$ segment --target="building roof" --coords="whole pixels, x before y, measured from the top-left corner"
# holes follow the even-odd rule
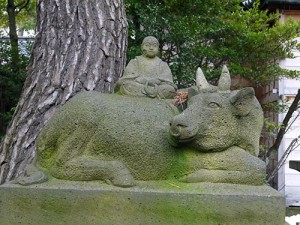
[[[275,7],[276,8],[283,8],[287,7],[290,9],[300,9],[300,0],[260,0],[260,9],[261,9],[265,10],[266,8],[271,9]],[[253,5],[256,0],[244,0],[240,2],[240,5],[246,9],[252,8]]]
[[[261,0],[262,4],[276,4],[274,3],[279,4],[300,4],[300,0],[262,0],[262,2]]]
[[[268,8],[270,10],[277,8],[281,9],[298,10],[300,9],[300,0],[260,0],[260,7],[261,9],[265,9]]]

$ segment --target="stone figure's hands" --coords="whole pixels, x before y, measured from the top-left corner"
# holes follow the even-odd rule
[[[158,85],[162,82],[158,79],[149,79],[148,81],[148,85],[153,86]]]
[[[146,84],[147,80],[143,77],[139,77],[135,79],[136,82],[142,84]]]
[[[158,92],[158,85],[154,83],[153,85],[153,83],[151,84],[150,85],[148,80],[144,86],[144,90],[142,91],[145,95],[149,97],[154,98],[157,96]]]
[[[151,86],[154,86],[159,84],[162,82],[158,79],[147,79],[143,77],[139,77],[135,79],[136,82],[142,84],[146,84],[146,83]]]

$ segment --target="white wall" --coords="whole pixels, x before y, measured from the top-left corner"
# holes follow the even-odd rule
[[[289,160],[300,160],[300,147],[298,146],[289,156],[283,167],[279,170],[278,175],[278,189],[286,198],[286,202],[287,206],[291,205],[300,206],[300,172],[289,168]],[[284,78],[279,81],[279,94],[288,98],[292,101],[297,92],[300,87],[300,79],[288,79]],[[284,137],[279,149],[279,159],[283,155],[285,151],[289,146],[292,140],[300,135],[300,116],[293,124]],[[295,52],[296,58],[292,59],[285,59],[280,63],[281,67],[294,70],[300,70],[300,52]],[[283,121],[285,113],[281,113],[279,116],[279,122]],[[296,117],[300,112],[294,112],[293,117]]]

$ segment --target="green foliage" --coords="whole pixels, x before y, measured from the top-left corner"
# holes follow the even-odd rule
[[[269,118],[265,118],[264,121],[264,128],[263,128],[265,132],[267,132],[270,136],[274,136],[276,135],[278,130],[284,126],[281,124],[279,124],[275,122],[270,121],[270,119]]]
[[[227,64],[233,76],[238,75],[245,77],[258,84],[263,84],[276,79],[280,76],[296,77],[300,75],[299,72],[281,69],[278,64],[278,60],[287,57],[293,57],[292,51],[300,47],[294,39],[300,34],[299,22],[289,20],[282,24],[278,21],[279,15],[275,14],[269,14],[265,11],[259,10],[258,4],[254,4],[253,8],[246,10],[239,6],[240,1],[234,0],[192,0],[171,0],[167,1],[149,0],[126,0],[126,6],[127,16],[129,24],[129,38],[128,61],[140,53],[140,45],[143,38],[149,35],[156,36],[160,42],[160,57],[169,64],[177,82],[180,87],[192,85],[196,69],[199,65],[210,79],[219,75],[222,65]]]
[[[19,43],[13,51],[12,44],[8,41],[1,40],[0,45],[0,139],[5,133],[6,127],[11,119],[19,98],[26,75],[26,68],[28,64],[31,46],[31,41],[19,41]],[[36,12],[35,10],[36,0],[30,0],[29,2],[22,0],[14,0],[12,6],[15,5],[16,7],[14,11],[16,18],[18,31],[34,29],[35,23]],[[0,0],[0,28],[9,28],[7,9],[8,0]],[[8,36],[8,32],[6,33],[0,31],[0,36]],[[15,57],[13,57],[17,55],[17,61]]]
[[[287,99],[282,98],[282,96],[280,96],[280,101],[276,102],[270,102],[263,105],[263,109],[266,113],[267,111],[277,113],[283,113],[287,112],[290,106],[290,105]],[[267,136],[275,137],[280,129],[284,127],[284,125],[276,121],[272,121],[272,117],[268,117],[264,119],[263,133]]]
[[[22,50],[19,54],[20,54],[20,59],[17,65],[17,69],[12,67],[11,54],[12,54],[11,47],[9,41],[2,41],[0,45],[0,139],[5,133],[5,129],[11,119],[16,106],[27,74],[26,70],[29,60],[30,51],[32,43],[27,41],[20,43]]]
[[[6,16],[7,18],[6,8],[7,0],[0,0],[0,27],[2,28],[6,28],[8,24],[7,20]]]
[[[30,0],[28,5],[23,9],[19,12],[20,7],[17,7],[16,11],[17,13],[16,19],[17,23],[17,26],[19,30],[30,30],[35,28],[36,18],[36,0]],[[7,14],[6,10],[7,0],[0,0],[0,28],[7,28],[8,26],[8,21]],[[14,0],[14,4],[17,6],[25,2],[24,0]]]
[[[280,96],[280,101],[278,102],[270,102],[263,105],[263,110],[266,111],[272,111],[276,113],[282,113],[286,112],[289,108],[290,105],[288,104],[288,100],[282,98],[282,96]]]

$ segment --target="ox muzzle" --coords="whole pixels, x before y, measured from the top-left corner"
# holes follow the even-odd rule
[[[182,114],[175,116],[172,120],[171,119],[169,132],[170,136],[170,143],[175,146],[181,143],[189,142],[195,139],[199,129],[197,124],[194,123],[183,114]]]

